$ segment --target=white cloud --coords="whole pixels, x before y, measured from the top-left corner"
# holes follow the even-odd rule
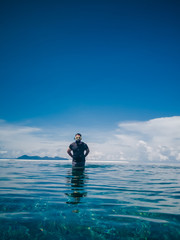
[[[43,129],[38,128],[34,127],[24,126],[13,124],[9,124],[4,121],[0,121],[0,157],[17,157],[23,154],[46,156],[44,155],[52,156],[56,156],[58,155],[64,157],[66,156],[65,146],[66,142],[59,140],[60,141],[53,140],[49,137],[48,136]]]
[[[113,157],[113,160],[120,159],[118,160],[137,161],[151,161],[155,162],[164,161],[180,161],[180,119],[179,115],[174,117],[161,118],[153,119],[148,121],[140,122],[125,122],[119,123],[118,128],[114,134],[109,140],[104,143],[99,145],[100,152],[104,153],[104,159],[106,159],[110,156],[109,154],[111,151],[111,157]]]
[[[104,161],[111,160],[125,161],[162,162],[169,162],[180,161],[180,119],[179,115],[174,117],[171,117],[152,119],[148,121],[124,122],[119,123],[117,129],[111,132],[106,133],[98,131],[87,130],[84,141],[87,141],[91,151],[88,160],[100,160]],[[4,121],[0,121],[0,157],[16,157],[23,154],[39,155],[42,156],[46,155],[67,157],[66,150],[74,134],[66,130],[68,129],[41,129],[36,127],[22,126],[13,124],[9,124]]]

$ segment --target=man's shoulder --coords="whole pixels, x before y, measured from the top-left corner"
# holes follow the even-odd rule
[[[83,146],[81,145],[86,146],[88,145],[84,142],[82,141],[81,141],[80,144],[78,144],[75,142],[71,143],[70,146],[75,146],[80,145]]]
[[[76,142],[74,142],[70,144],[69,147],[72,148],[70,147],[76,146]]]
[[[88,147],[88,145],[84,142],[81,143],[86,147]]]

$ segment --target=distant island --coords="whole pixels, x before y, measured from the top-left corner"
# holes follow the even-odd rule
[[[59,156],[53,157],[52,157],[44,156],[46,157],[34,156],[23,155],[17,158],[18,159],[25,159],[40,160],[69,160],[67,158],[57,157]]]

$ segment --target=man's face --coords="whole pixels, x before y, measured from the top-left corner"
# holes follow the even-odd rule
[[[76,141],[80,141],[81,140],[81,136],[80,135],[76,135],[75,138]]]

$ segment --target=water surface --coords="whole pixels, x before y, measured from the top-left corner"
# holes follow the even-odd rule
[[[31,239],[44,240],[76,240],[95,239],[99,240],[114,239],[180,239],[180,166],[176,165],[152,165],[130,164],[121,164],[112,161],[104,163],[93,162],[87,163],[85,170],[73,170],[70,161],[20,160],[12,160],[0,160],[0,224],[1,240]]]

